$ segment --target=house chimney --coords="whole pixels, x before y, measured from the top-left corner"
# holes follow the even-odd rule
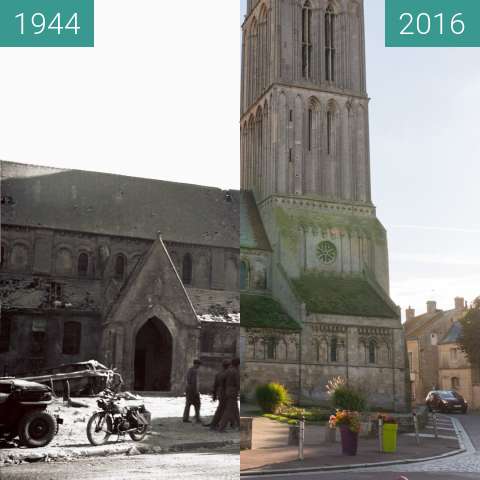
[[[432,313],[436,313],[437,309],[437,306],[436,301],[427,301],[427,313],[431,314]]]
[[[462,297],[457,297],[454,299],[455,305],[455,309],[461,311],[463,311],[465,308],[465,299]]]
[[[415,317],[415,309],[413,309],[410,305],[406,310],[406,320],[407,322]]]

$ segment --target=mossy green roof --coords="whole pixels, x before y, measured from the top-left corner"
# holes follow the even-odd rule
[[[301,326],[286,313],[278,301],[269,296],[244,294],[241,294],[240,300],[241,312],[241,327],[248,328],[266,328],[292,330],[300,330]]]
[[[359,276],[342,277],[342,276],[311,273],[292,280],[292,284],[296,294],[306,305],[307,313],[317,313],[341,315],[373,317],[392,318],[397,318],[399,313],[376,291],[366,278]]]

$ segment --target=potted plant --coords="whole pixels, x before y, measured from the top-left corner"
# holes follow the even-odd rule
[[[341,433],[342,451],[343,454],[353,456],[357,454],[358,444],[358,436],[360,429],[360,417],[358,412],[343,410],[337,410],[336,414],[331,416],[329,422],[330,428],[339,428]]]
[[[382,448],[385,453],[395,453],[397,449],[398,423],[397,419],[395,417],[387,415],[379,415],[379,420],[381,419],[383,423],[382,432]]]

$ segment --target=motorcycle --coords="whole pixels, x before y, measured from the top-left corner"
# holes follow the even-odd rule
[[[116,393],[107,389],[99,395],[101,397],[96,401],[100,411],[94,413],[89,420],[87,426],[87,435],[89,442],[93,445],[103,445],[108,441],[111,435],[116,435],[119,439],[128,434],[132,440],[137,441],[143,440],[147,434],[151,423],[151,414],[145,407],[143,399],[127,392],[123,393]]]

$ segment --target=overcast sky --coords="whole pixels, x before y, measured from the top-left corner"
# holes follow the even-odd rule
[[[96,2],[96,45],[94,49],[0,49],[2,71],[0,94],[0,159],[109,172],[233,188],[239,187],[239,135],[238,130],[240,75],[238,2],[221,0],[183,0],[181,12],[177,3],[154,0],[103,0]],[[423,313],[425,300],[437,300],[441,308],[450,308],[456,294],[471,300],[480,293],[480,221],[476,211],[480,173],[477,112],[480,106],[480,53],[478,49],[385,49],[383,1],[365,0],[366,16],[368,90],[372,99],[370,112],[373,194],[380,218],[389,231],[391,292],[393,299],[404,308],[410,304]]]

